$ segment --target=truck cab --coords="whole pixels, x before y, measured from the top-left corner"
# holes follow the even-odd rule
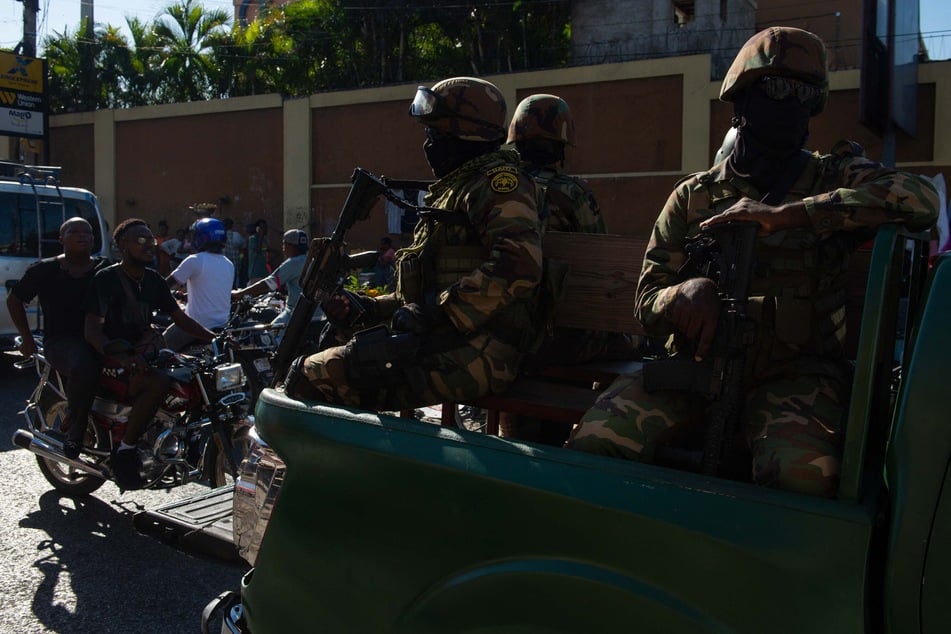
[[[946,632],[951,624],[951,608],[943,600],[951,589],[951,432],[942,398],[947,390],[943,373],[951,347],[946,315],[951,314],[951,256],[940,255],[929,268],[926,238],[890,225],[880,228],[871,253],[843,455],[841,485],[836,499],[821,499],[723,478],[511,440],[377,413],[291,399],[276,389],[265,389],[256,409],[255,445],[233,489],[233,538],[239,553],[252,567],[238,591],[227,592],[211,603],[202,617],[205,630],[220,617],[223,631],[254,633],[315,630],[367,632],[751,632]]]
[[[60,167],[24,165],[0,161],[0,278],[3,282],[4,298],[30,265],[41,259],[55,256],[63,252],[59,239],[59,227],[66,219],[77,216],[86,219],[92,225],[95,241],[93,255],[108,257],[110,240],[107,225],[95,195],[84,189],[59,186]],[[5,309],[0,316],[0,351],[15,350],[14,339],[18,333]],[[39,329],[41,317],[38,302],[33,302],[25,308],[30,326],[34,330]]]

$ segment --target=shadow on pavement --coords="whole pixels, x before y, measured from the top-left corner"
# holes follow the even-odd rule
[[[50,490],[38,498],[39,507],[20,520],[20,527],[44,532],[47,537],[36,540],[37,557],[33,565],[43,574],[32,597],[32,612],[45,627],[54,632],[196,632],[202,607],[223,590],[237,588],[245,567],[201,559],[179,552],[135,532],[131,515],[141,507],[127,497],[110,504],[96,497],[69,498]]]

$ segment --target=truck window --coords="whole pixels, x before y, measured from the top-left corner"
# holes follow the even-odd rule
[[[78,216],[88,220],[92,226],[95,240],[94,253],[100,253],[103,238],[97,213],[93,205],[84,200],[72,198],[40,197],[38,218],[36,201],[33,196],[8,192],[0,194],[0,255],[35,259],[39,257],[51,257],[61,253],[61,246],[59,242],[59,227],[66,218]]]

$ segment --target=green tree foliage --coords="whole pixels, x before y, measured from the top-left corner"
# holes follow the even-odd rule
[[[204,100],[213,97],[210,80],[215,74],[210,53],[215,33],[230,24],[230,16],[226,11],[219,9],[209,10],[191,0],[181,0],[177,4],[169,5],[158,18],[153,28],[160,51],[162,74],[165,80],[159,89],[159,100],[171,102]]]
[[[570,63],[570,0],[490,0],[483,2],[420,0],[297,0],[281,7],[266,8],[251,23],[231,25],[229,12],[205,7],[197,0],[179,0],[165,8],[154,21],[146,23],[133,18],[126,20],[131,42],[114,26],[80,26],[75,35],[55,34],[43,42],[50,69],[50,99],[52,113],[275,93],[298,97],[324,91],[416,81],[424,82],[455,75],[480,75],[562,66]]]

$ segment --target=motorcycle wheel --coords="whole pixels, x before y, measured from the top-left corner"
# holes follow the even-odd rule
[[[217,488],[225,485],[234,484],[234,477],[231,473],[227,458],[220,450],[214,438],[209,438],[204,458],[211,488]],[[243,427],[236,430],[232,440],[232,448],[236,464],[240,465],[243,459],[249,454],[251,442],[249,431],[250,427]]]
[[[88,495],[100,488],[106,480],[75,469],[63,463],[36,455],[38,466],[45,479],[57,490],[69,496],[81,496]],[[44,421],[44,430],[59,431],[65,418],[68,404],[64,401],[58,401],[45,410]],[[101,447],[98,428],[89,420],[83,442],[86,447]]]

